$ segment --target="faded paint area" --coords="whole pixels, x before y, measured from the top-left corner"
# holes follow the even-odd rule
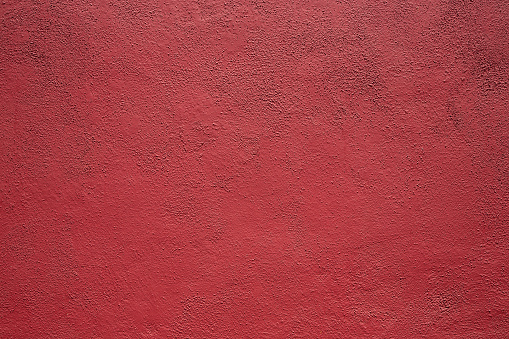
[[[397,1],[131,1],[25,1],[3,0],[0,7],[0,338],[503,338],[509,333],[508,225],[509,113],[508,105],[509,5],[504,1],[469,0]]]

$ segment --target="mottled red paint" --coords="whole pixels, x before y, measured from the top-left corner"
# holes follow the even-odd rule
[[[123,0],[95,1],[3,1],[0,6],[0,338],[507,338],[509,319],[508,104],[509,6],[506,1],[467,0],[397,1],[247,1],[145,1]]]

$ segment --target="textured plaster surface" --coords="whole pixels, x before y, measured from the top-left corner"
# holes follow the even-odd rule
[[[505,1],[481,0],[379,1],[248,1],[149,1],[121,0],[99,1],[1,1],[0,8],[0,338],[507,338],[509,327],[509,233],[509,141],[508,108],[509,4]]]

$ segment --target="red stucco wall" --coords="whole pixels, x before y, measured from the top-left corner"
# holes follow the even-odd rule
[[[0,338],[506,338],[509,330],[508,225],[508,60],[509,6],[506,1],[466,0],[398,1],[263,1],[259,0],[193,1],[53,1],[3,0],[0,7]]]

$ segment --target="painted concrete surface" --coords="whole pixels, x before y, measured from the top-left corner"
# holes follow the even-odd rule
[[[506,338],[509,332],[508,219],[508,68],[509,4],[505,1],[456,0],[406,1],[354,1],[194,0],[25,1],[3,0],[0,9],[0,338]]]

